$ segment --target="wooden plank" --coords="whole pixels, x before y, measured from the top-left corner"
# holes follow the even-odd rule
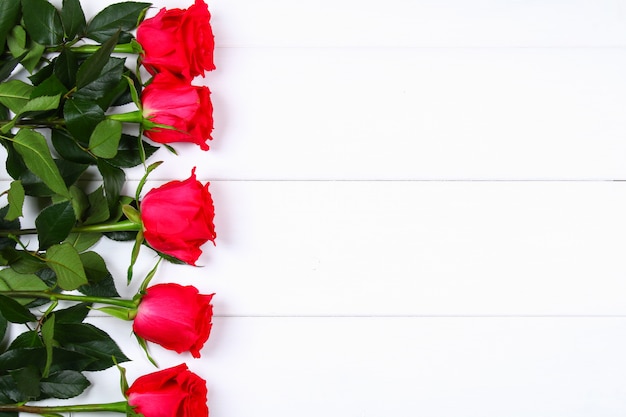
[[[202,352],[202,359],[194,360],[188,354],[176,355],[151,344],[150,350],[162,367],[173,366],[185,361],[192,370],[206,379],[209,390],[209,405],[212,416],[247,417],[252,415],[281,417],[346,416],[381,416],[412,417],[418,415],[438,417],[499,417],[504,416],[586,417],[591,414],[609,417],[621,416],[626,405],[623,387],[626,373],[624,318],[318,318],[215,318],[212,337]],[[129,324],[112,319],[93,319],[122,342],[125,352],[135,360],[127,365],[130,380],[153,370],[137,347],[129,331]],[[90,374],[96,388],[79,400],[86,402],[121,399],[117,385],[117,370]]]
[[[179,157],[162,150],[150,160],[167,161],[150,178],[170,179],[188,175],[194,165],[200,177],[215,179],[530,179],[626,179],[622,155],[626,155],[626,78],[626,56],[617,49],[485,49],[481,50],[435,49],[240,49],[219,50],[220,69],[204,81],[212,88],[215,108],[215,130],[210,152],[201,152],[195,144],[176,145]],[[128,172],[129,179],[139,179],[144,174],[140,168]]]
[[[476,46],[623,46],[626,42],[626,29],[623,24],[626,19],[626,11],[619,0],[571,0],[566,2],[555,0],[534,1],[496,0],[420,0],[416,1],[390,0],[383,4],[372,0],[323,0],[313,3],[284,0],[257,1],[251,0],[208,1],[212,14],[218,46],[295,46],[299,47],[322,46],[417,46],[421,47]],[[161,0],[154,4],[158,7],[185,7],[193,1]]]
[[[202,268],[166,264],[161,267],[153,282],[178,281],[198,286],[203,292],[216,292],[215,303],[225,315],[341,315],[626,315],[623,295],[626,291],[626,266],[622,260],[626,249],[626,184],[613,182],[326,182],[272,182],[218,181],[211,184],[216,210],[217,246],[206,245],[198,263]],[[110,263],[112,274],[123,281],[132,244],[102,241],[97,248]],[[136,270],[137,280],[151,269],[155,259],[150,249],[144,249]],[[130,296],[139,282],[119,289]]]

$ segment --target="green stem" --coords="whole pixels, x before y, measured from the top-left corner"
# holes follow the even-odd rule
[[[110,412],[127,413],[128,405],[127,401],[119,401],[121,402],[98,404],[70,405],[60,406],[43,406],[21,405],[0,405],[0,412],[4,412],[8,413],[15,412],[19,412],[39,414],[43,415],[55,413],[72,412]]]
[[[102,46],[98,44],[85,44],[87,45],[74,46],[70,48],[72,52],[81,53],[94,53]],[[116,45],[113,52],[116,53],[129,53],[131,54],[136,53],[131,43],[127,43],[125,44],[120,44]]]
[[[17,127],[17,128],[21,127],[40,128],[56,128],[65,126],[65,120],[63,119],[48,120],[28,119],[22,119],[13,126]],[[0,120],[0,126],[3,126],[13,121],[9,120]]]
[[[121,222],[106,224],[108,223],[80,226],[74,227],[71,231],[77,233],[81,232],[85,233],[87,232],[98,233],[112,232],[119,231],[139,231],[142,229],[142,225],[129,220],[119,221]],[[37,229],[21,229],[19,230],[0,230],[0,237],[7,237],[11,235],[17,236],[24,235],[37,234]]]
[[[105,224],[99,224],[80,226],[72,228],[72,232],[103,232],[126,231],[138,231],[142,230],[142,225],[129,220],[126,220],[115,223]]]
[[[82,295],[77,295],[61,293],[56,293],[45,291],[0,291],[0,294],[6,296],[16,298],[34,298],[47,299],[55,301],[58,300],[79,302],[104,304],[132,309],[137,309],[137,302],[132,300],[113,298]]]

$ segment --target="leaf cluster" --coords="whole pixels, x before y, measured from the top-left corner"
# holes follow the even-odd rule
[[[0,0],[0,143],[6,152],[6,170],[12,180],[4,194],[9,202],[0,209],[0,403],[5,404],[56,398],[69,398],[81,394],[89,385],[85,372],[103,370],[128,359],[109,335],[85,321],[91,305],[83,303],[60,310],[53,295],[72,290],[91,297],[119,297],[113,278],[104,260],[92,247],[104,236],[119,240],[138,240],[136,223],[124,231],[110,232],[107,227],[127,220],[123,208],[137,206],[136,199],[121,194],[126,178],[124,169],[143,164],[158,148],[144,141],[139,122],[134,130],[125,128],[122,121],[110,116],[123,106],[132,105],[140,114],[141,104],[139,98],[143,87],[137,70],[127,65],[128,54],[138,54],[140,50],[133,34],[151,3],[129,1],[109,5],[88,21],[78,0],[64,0],[58,9],[47,0]],[[25,208],[28,202],[40,207],[32,230],[22,227]],[[1,343],[8,335],[8,329],[23,326],[27,329],[9,342]],[[31,298],[3,296],[2,292],[35,294]],[[36,249],[22,236],[36,234]],[[85,189],[83,184],[101,182],[96,189]],[[36,297],[35,293],[45,293],[48,297]]]
[[[3,0],[0,4],[0,43],[2,47],[0,69],[0,143],[6,150],[6,170],[13,180],[7,192],[8,205],[0,211],[0,265],[27,274],[49,272],[59,289],[70,290],[93,284],[93,272],[103,268],[93,266],[93,255],[83,254],[104,234],[116,239],[128,240],[136,238],[134,231],[109,234],[96,230],[89,230],[89,226],[114,223],[124,219],[123,206],[132,203],[132,199],[120,194],[126,179],[124,169],[144,163],[157,149],[143,140],[141,133],[131,134],[124,132],[121,121],[106,117],[111,108],[131,103],[139,107],[138,95],[142,85],[134,71],[126,67],[126,57],[113,56],[117,49],[124,51],[136,50],[132,33],[143,18],[150,3],[125,2],[109,5],[88,21],[78,0],[64,0],[60,11],[46,0]],[[33,198],[41,209],[34,222],[38,246],[36,251],[26,249],[19,236],[30,231],[21,229],[20,220],[26,198]],[[94,175],[100,175],[102,185],[95,190],[86,191],[80,187],[81,179],[93,179]],[[25,69],[30,75],[24,80],[16,76],[16,68]]]
[[[129,360],[110,336],[93,325],[83,322],[89,311],[89,304],[80,304],[37,317],[26,307],[9,298],[0,296],[2,303],[0,319],[0,336],[7,330],[7,322],[29,324],[29,330],[21,334],[6,347],[0,351],[0,402],[6,404],[53,398],[65,399],[79,395],[91,384],[83,373],[87,371],[99,371]]]

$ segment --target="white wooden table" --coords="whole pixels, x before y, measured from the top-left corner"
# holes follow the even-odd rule
[[[167,162],[154,173],[146,189],[171,179],[184,179],[196,165],[199,180],[210,181],[216,208],[217,246],[205,245],[199,268],[163,265],[154,281],[193,284],[205,292],[216,292],[214,330],[200,360],[150,347],[161,367],[185,362],[208,381],[211,417],[534,417],[623,416],[626,411],[626,71],[626,4],[621,0],[388,0],[322,0],[315,2],[279,0],[215,0],[209,4],[216,41],[216,71],[197,81],[212,88],[216,126],[210,152],[203,153],[193,146],[178,146],[178,158],[161,151],[153,159]],[[95,315],[92,320],[112,333],[134,361],[127,365],[130,379],[153,370],[135,343],[127,323]],[[81,402],[119,400],[116,370],[93,375],[95,385]],[[123,282],[131,245],[103,242],[98,245],[116,278]],[[137,277],[151,269],[153,255],[145,250],[136,269]],[[191,2],[155,0],[155,7],[187,7]],[[89,15],[110,2],[82,2]],[[130,191],[143,173],[130,171]],[[137,289],[119,284],[121,294],[130,295]]]

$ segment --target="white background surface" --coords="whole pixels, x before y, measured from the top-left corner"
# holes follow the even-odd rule
[[[197,81],[211,87],[215,109],[215,138],[207,154],[192,146],[178,146],[178,158],[161,151],[153,159],[167,162],[152,175],[146,190],[167,180],[187,178],[194,165],[201,181],[210,181],[216,208],[217,246],[207,245],[198,268],[164,265],[154,281],[193,284],[206,293],[216,292],[214,330],[199,360],[151,346],[151,352],[163,367],[184,362],[208,381],[211,417],[383,417],[622,416],[626,411],[626,190],[626,92],[626,3],[620,0],[387,0],[322,0],[311,3],[281,0],[215,0],[209,4],[217,44],[216,71]],[[95,315],[93,321],[110,331],[134,360],[128,366],[130,379],[153,370],[133,341],[128,323]],[[137,289],[122,287],[131,246],[103,242],[98,245],[126,296]],[[116,370],[92,375],[95,384],[81,402],[120,400]],[[135,274],[142,276],[152,267],[153,255],[144,250]],[[110,2],[83,1],[90,15]],[[154,6],[187,7],[190,2],[160,0]],[[142,172],[130,171],[129,193]]]

